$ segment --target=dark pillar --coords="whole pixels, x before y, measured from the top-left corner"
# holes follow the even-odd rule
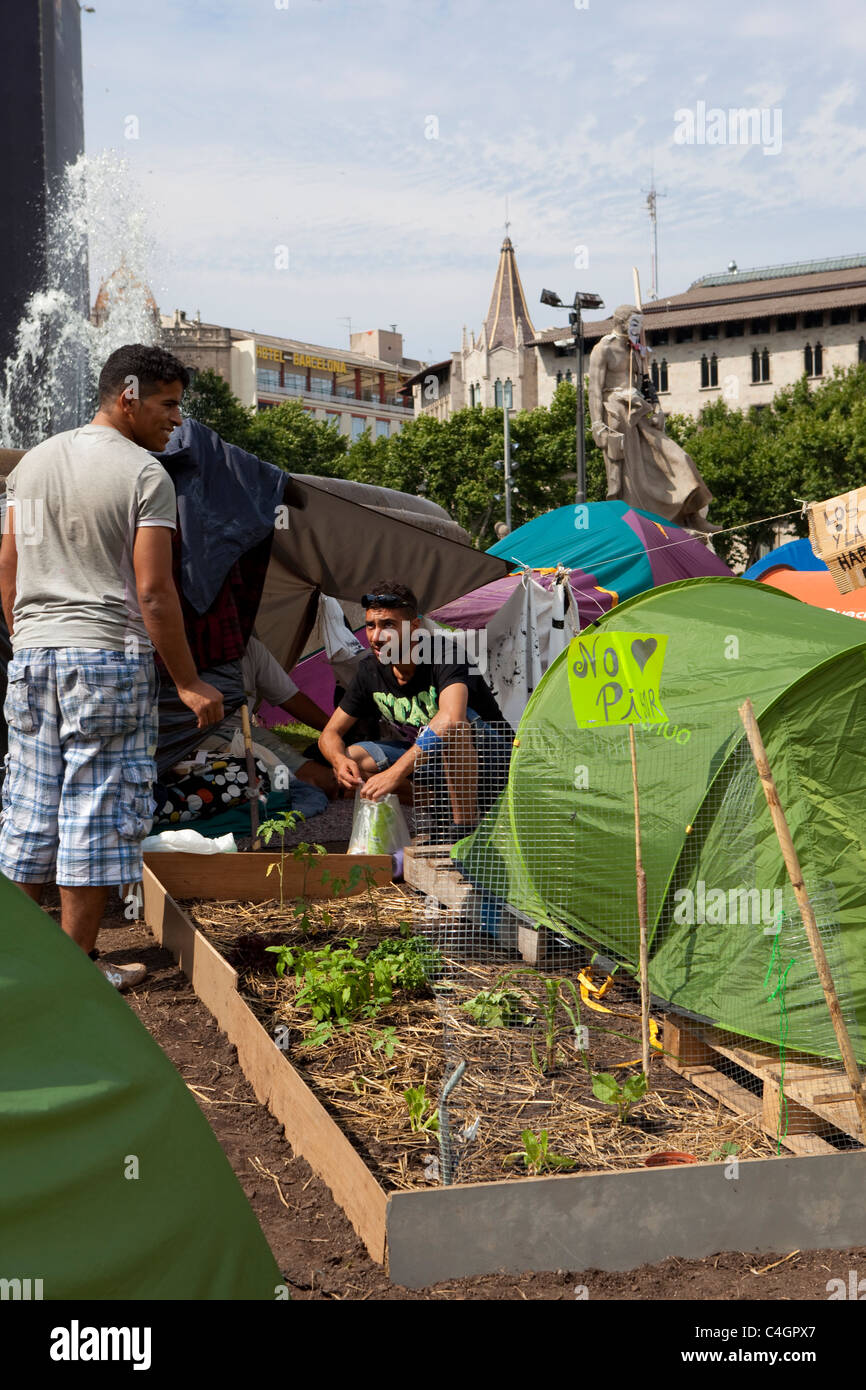
[[[75,161],[83,151],[83,113],[79,0],[31,0],[27,3],[5,4],[0,12],[0,52],[3,56],[3,79],[0,83],[0,166],[3,182],[0,218],[0,361],[12,352],[17,326],[28,298],[45,281],[45,229],[48,204],[67,164]],[[87,305],[87,287],[84,275],[80,289]]]

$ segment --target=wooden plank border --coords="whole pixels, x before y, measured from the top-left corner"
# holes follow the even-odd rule
[[[237,1049],[239,1062],[257,1097],[284,1127],[285,1133],[295,1152],[306,1159],[315,1173],[325,1181],[375,1261],[384,1263],[387,1195],[345,1135],[237,993],[237,974],[187,917],[147,864],[143,875],[144,919],[162,945],[174,955],[198,996]]]
[[[175,899],[200,897],[210,900],[236,900],[258,902],[280,898],[280,879],[277,871],[268,872],[270,866],[280,864],[280,853],[249,852],[209,855],[170,851],[145,855],[145,863],[154,873],[162,885]],[[376,886],[391,882],[392,862],[389,855],[375,856],[339,854],[318,855],[308,867],[293,858],[288,850],[283,869],[283,896],[287,901],[302,896],[315,899],[335,896],[330,883],[323,882],[323,873],[346,880],[352,869],[358,867],[369,869]],[[362,881],[352,889],[352,896],[363,893],[367,885]]]

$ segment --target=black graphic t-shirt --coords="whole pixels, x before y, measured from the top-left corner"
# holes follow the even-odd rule
[[[417,664],[410,681],[404,685],[398,682],[392,665],[378,662],[371,653],[360,662],[355,678],[340,702],[340,709],[358,719],[378,717],[383,723],[382,737],[387,741],[403,743],[408,748],[414,743],[419,731],[438,713],[440,694],[450,686],[459,683],[468,687],[468,707],[486,721],[502,720],[502,716],[493,697],[482,678],[470,675],[465,662],[451,661]]]

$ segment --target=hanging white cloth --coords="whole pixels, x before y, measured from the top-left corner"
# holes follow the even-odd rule
[[[320,593],[319,599],[318,618],[325,652],[337,682],[346,689],[350,685],[360,661],[368,651],[346,624],[342,608],[335,598]]]
[[[529,698],[545,670],[554,600],[550,592],[525,573],[509,599],[487,624],[487,668],[485,674],[505,719],[516,730]]]

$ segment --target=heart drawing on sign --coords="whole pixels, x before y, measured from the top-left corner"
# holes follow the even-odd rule
[[[634,640],[631,645],[631,651],[641,670],[643,670],[647,662],[657,648],[657,640],[654,638],[649,638],[645,640],[641,639]]]

